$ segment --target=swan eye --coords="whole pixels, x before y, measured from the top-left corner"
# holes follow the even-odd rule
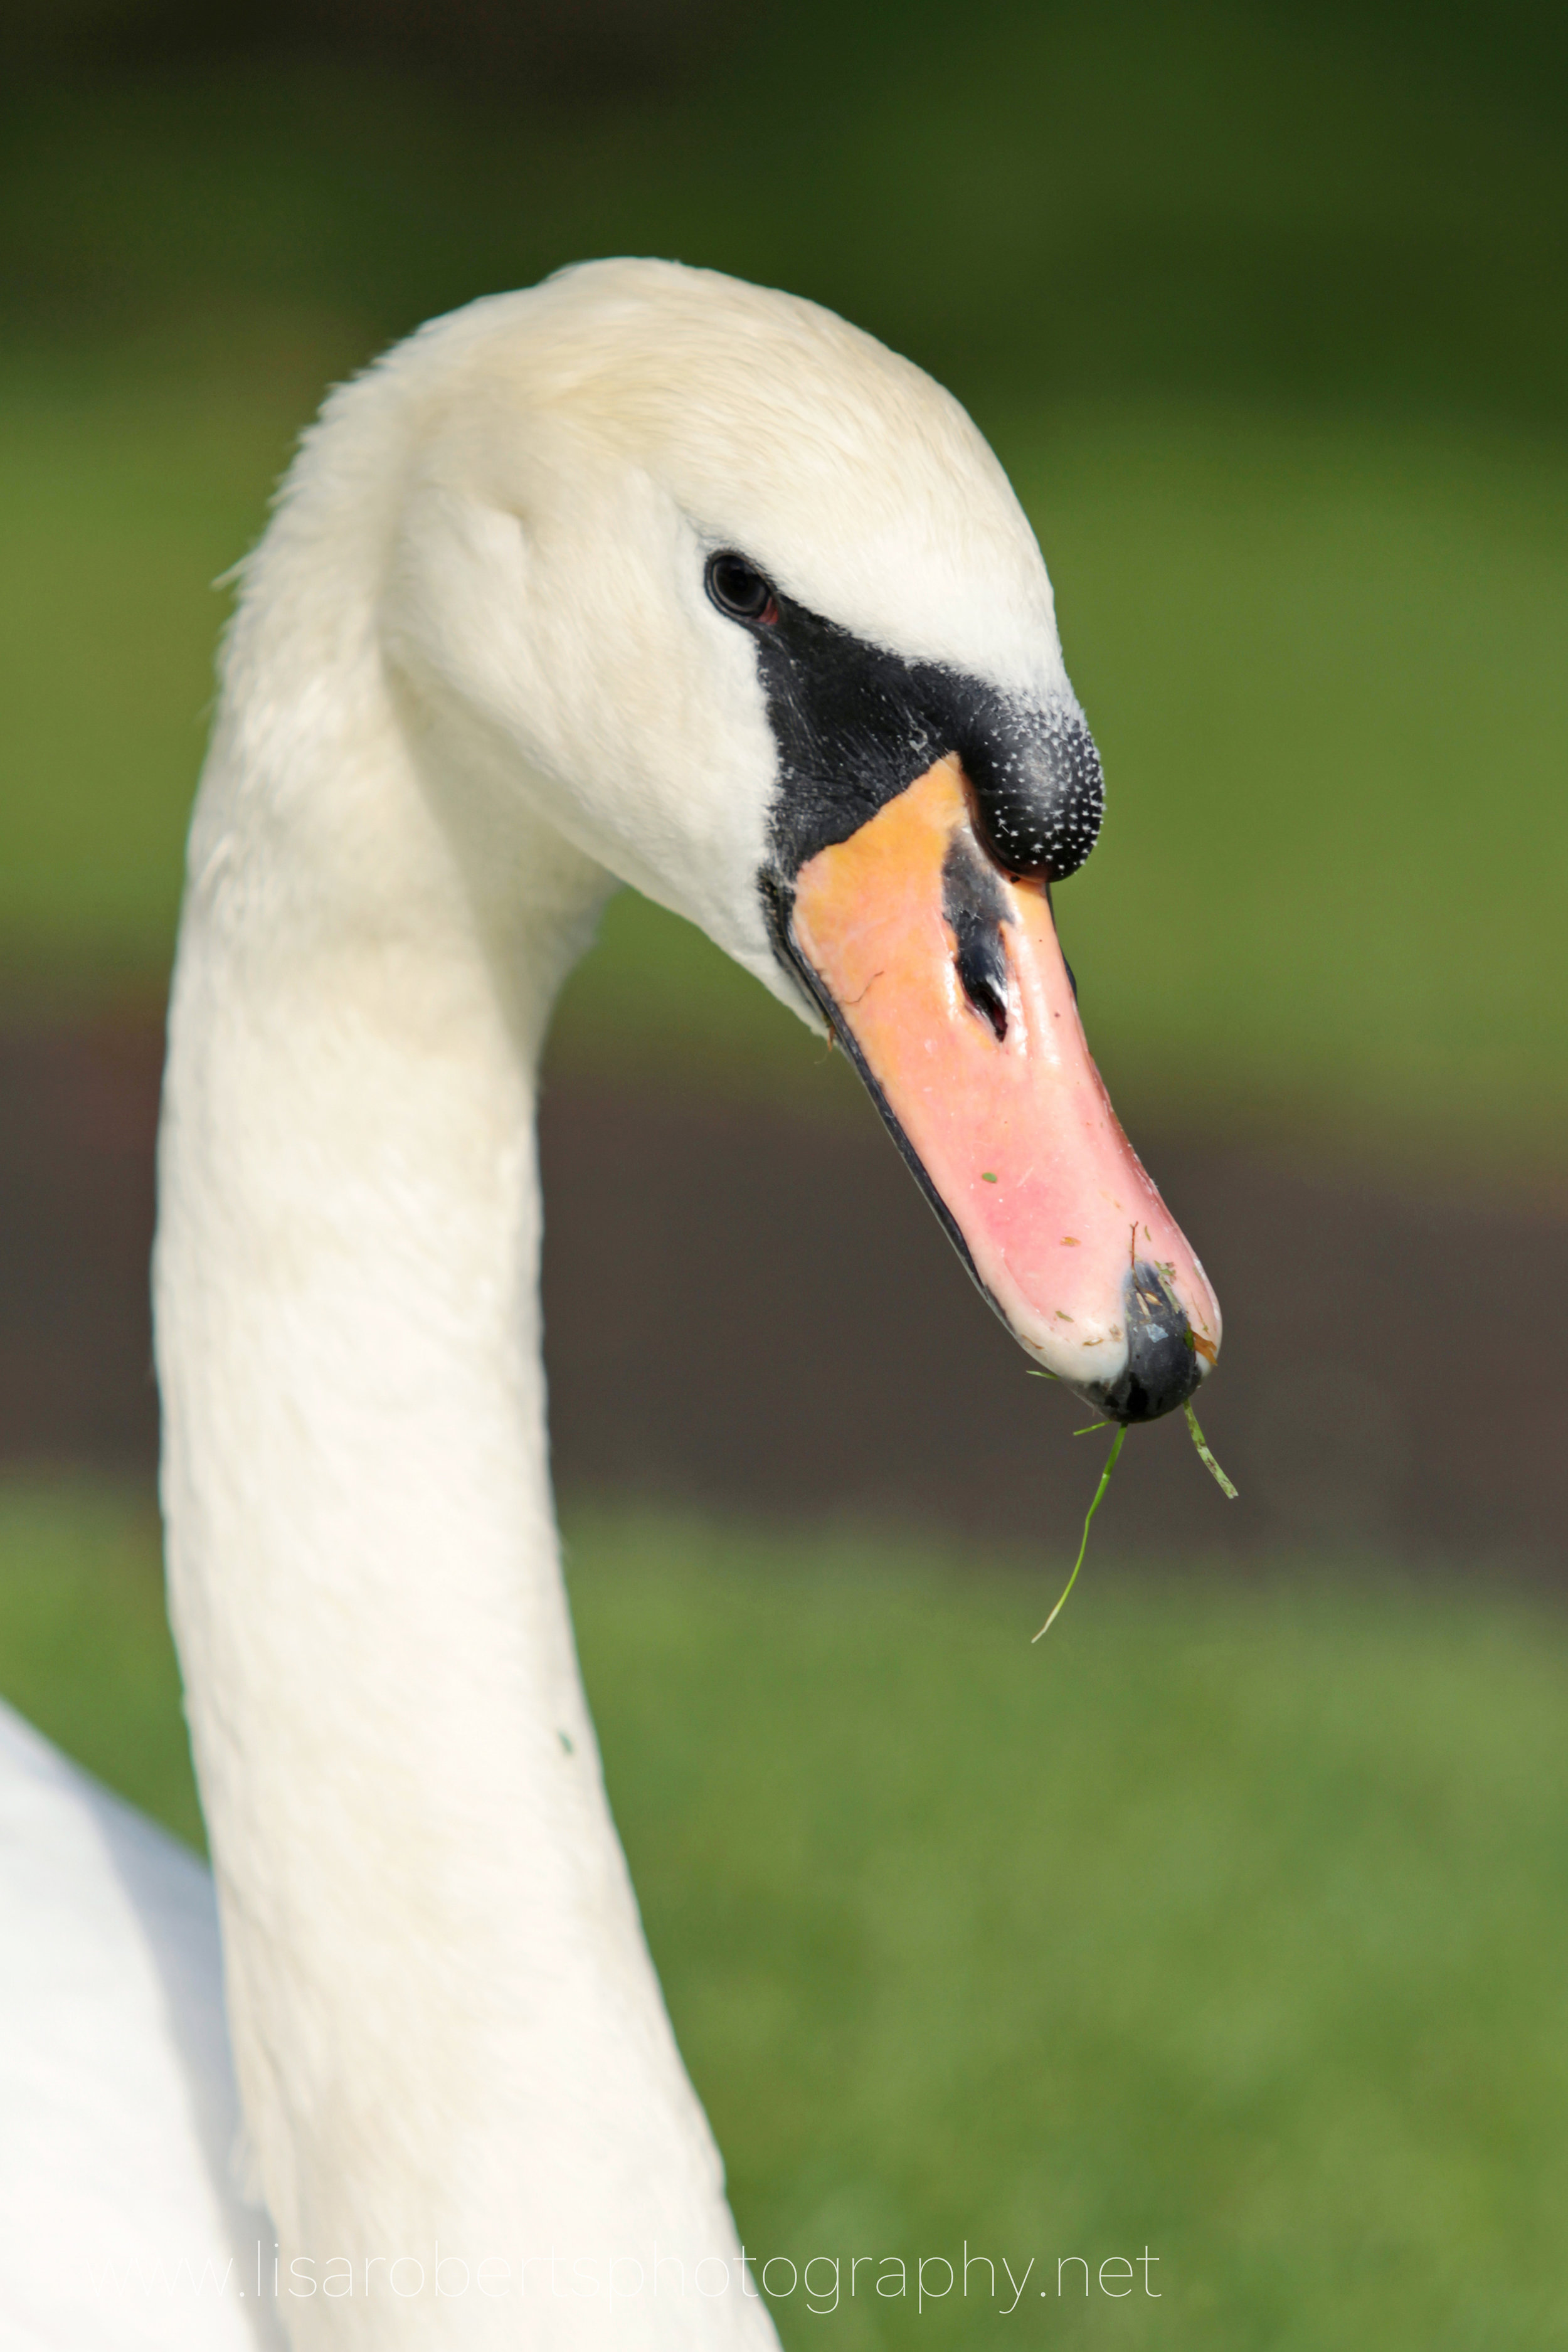
[[[710,557],[706,567],[706,583],[709,595],[718,609],[731,618],[772,625],[779,616],[773,589],[764,575],[740,555],[724,550]]]

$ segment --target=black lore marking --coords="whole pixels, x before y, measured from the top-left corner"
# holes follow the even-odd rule
[[[802,866],[823,849],[845,841],[947,753],[958,755],[973,787],[982,846],[1010,875],[1052,882],[1075,874],[1095,845],[1103,812],[1103,785],[1097,751],[1070,688],[1047,706],[1030,706],[953,668],[909,661],[819,616],[773,584],[765,617],[728,616],[752,637],[779,757],[780,783],[770,820],[771,856],[757,879],[776,957],[855,1065],[905,1162],[982,1297],[1009,1329],[1008,1318],[978,1274],[963,1234],[912,1147],[853,1033],[793,937],[795,880]],[[1005,1016],[1007,970],[997,920],[997,961],[973,970],[982,991],[995,982]]]
[[[1060,881],[1079,870],[1095,844],[1103,814],[1103,782],[1096,747],[1069,688],[1047,704],[1030,704],[953,668],[907,660],[815,614],[773,585],[763,614],[730,615],[752,637],[780,760],[780,786],[771,819],[774,873],[787,883],[819,850],[845,840],[946,753],[957,754],[972,784],[981,840],[999,867],[1015,876]],[[763,577],[748,560],[726,551],[723,560]]]
[[[942,866],[943,914],[955,937],[957,974],[973,1008],[987,1021],[998,1043],[1005,1037],[1008,1021],[1008,964],[1002,926],[1011,919],[996,876],[980,858],[961,831],[952,837]]]

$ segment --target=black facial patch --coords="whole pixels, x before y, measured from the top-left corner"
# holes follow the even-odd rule
[[[1008,964],[1002,928],[1011,918],[995,872],[978,856],[964,831],[958,831],[952,839],[942,866],[943,916],[955,935],[957,971],[971,1003],[990,1025],[998,1042],[1005,1037],[1008,1017]]]
[[[1009,698],[993,686],[938,664],[912,662],[858,637],[774,590],[769,618],[736,621],[752,639],[780,758],[780,789],[772,819],[774,880],[788,888],[802,866],[823,848],[845,840],[948,752],[957,754],[973,790],[979,832],[998,866],[1011,875],[1060,880],[1077,871],[1094,846],[1103,811],[1103,784],[1098,755],[1083,717],[1069,696],[1040,707]]]
[[[1070,692],[1047,706],[1029,706],[952,668],[905,659],[816,614],[773,587],[771,605],[756,617],[731,616],[753,641],[780,762],[780,783],[770,823],[772,856],[758,879],[775,951],[855,1065],[900,1153],[983,1297],[1003,1314],[980,1277],[958,1223],[921,1163],[832,996],[795,944],[792,926],[795,877],[813,856],[846,840],[947,753],[958,756],[973,792],[977,832],[998,869],[1018,877],[1060,880],[1076,872],[1095,845],[1103,814],[1103,782],[1094,741]],[[1006,907],[995,877],[968,845],[955,842],[943,871],[943,911],[954,932],[960,978],[973,1003],[1001,1038],[1007,1021]]]

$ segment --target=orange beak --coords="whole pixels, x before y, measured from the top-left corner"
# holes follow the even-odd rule
[[[1035,1361],[1119,1422],[1151,1420],[1185,1401],[1217,1360],[1220,1312],[1202,1267],[1124,1137],[1088,1048],[1044,884],[1004,876],[980,844],[962,764],[949,755],[883,807],[849,839],[817,853],[800,870],[785,929],[788,950],[837,1035],[856,1060],[893,1134],[984,1295]]]

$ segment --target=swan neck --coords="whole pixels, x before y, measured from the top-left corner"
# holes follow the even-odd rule
[[[296,2344],[379,2343],[417,2270],[421,2342],[584,2344],[604,2327],[604,2263],[657,2247],[683,2264],[687,2294],[615,2306],[616,2344],[771,2342],[744,2284],[711,2139],[676,2051],[606,1801],[572,1640],[549,1485],[537,1286],[541,1218],[533,1128],[536,1055],[555,987],[590,928],[606,877],[542,828],[524,829],[500,927],[381,672],[370,585],[342,578],[330,611],[264,547],[230,646],[224,700],[196,817],[171,1014],[154,1278],[171,1601],[222,1915],[231,2035],[254,2163],[280,2242],[285,2314]],[[439,2299],[429,2291],[437,2248],[497,2287]],[[304,552],[352,530],[323,517],[288,510]],[[704,2300],[690,2282],[710,2257],[732,2284]]]

